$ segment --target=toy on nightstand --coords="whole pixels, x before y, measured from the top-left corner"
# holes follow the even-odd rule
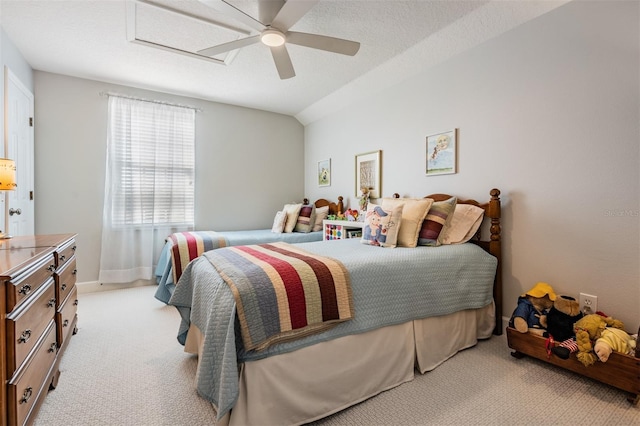
[[[557,297],[552,288],[548,283],[538,282],[534,287],[518,298],[518,304],[510,319],[509,326],[522,333],[530,332],[541,336],[545,333],[547,322],[547,315]]]

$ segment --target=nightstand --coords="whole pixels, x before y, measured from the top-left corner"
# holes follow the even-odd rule
[[[323,240],[333,240],[349,238],[360,238],[362,235],[362,230],[364,226],[364,222],[341,220],[323,220]]]

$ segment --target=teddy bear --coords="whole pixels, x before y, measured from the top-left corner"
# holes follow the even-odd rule
[[[557,297],[549,283],[539,282],[531,289],[518,298],[518,304],[510,319],[509,326],[522,333],[530,332],[541,336],[545,333],[547,322],[547,315]]]
[[[605,337],[610,333],[605,331],[607,327],[617,329],[624,330],[624,324],[619,320],[608,317],[604,317],[598,314],[590,314],[584,316],[574,324],[574,330],[576,337],[576,341],[578,348],[577,359],[585,366],[589,366],[595,363],[598,358],[596,354],[594,354],[592,342],[595,342],[602,337],[604,331]],[[605,352],[604,346],[600,346],[601,351]],[[605,345],[604,340],[600,345]]]
[[[613,351],[616,351],[625,354],[630,354],[634,352],[636,347],[636,340],[630,335],[623,330],[615,328],[610,328],[608,327],[603,330],[600,338],[596,340],[594,347],[594,351],[601,362],[606,362]]]
[[[551,348],[551,352],[563,359],[568,359],[571,353],[578,349],[574,340],[574,323],[583,317],[578,301],[573,297],[565,295],[558,295],[547,316],[547,332],[544,337],[551,336],[558,345]]]

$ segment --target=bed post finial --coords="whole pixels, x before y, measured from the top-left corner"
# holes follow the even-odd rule
[[[500,225],[501,209],[501,204],[499,196],[501,192],[495,188],[490,191],[491,199],[489,203],[489,217],[491,218],[490,237],[491,241],[498,241],[502,238],[500,237],[501,231]]]
[[[343,197],[342,196],[338,196],[338,202],[337,206],[338,212],[339,215],[343,213],[344,211],[343,201]]]

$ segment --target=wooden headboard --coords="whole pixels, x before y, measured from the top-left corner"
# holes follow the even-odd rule
[[[343,200],[343,196],[338,196],[338,204],[325,199],[319,199],[314,203],[316,208],[327,206],[329,206],[329,215],[336,215],[340,214],[344,212]],[[304,199],[304,204],[308,204],[309,202],[307,198]]]
[[[469,241],[481,247],[496,258],[498,262],[494,281],[493,294],[495,309],[496,324],[494,329],[493,334],[498,335],[502,335],[502,276],[501,269],[502,265],[501,246],[501,211],[500,190],[495,188],[490,191],[490,197],[489,201],[482,203],[472,199],[466,199],[458,198],[457,204],[470,204],[484,209],[484,218],[490,220],[490,235],[488,239],[483,239],[481,235],[482,226],[479,228],[477,234]],[[425,196],[436,201],[445,201],[453,196],[448,194],[437,193]],[[400,198],[399,194],[395,193],[393,198]]]

